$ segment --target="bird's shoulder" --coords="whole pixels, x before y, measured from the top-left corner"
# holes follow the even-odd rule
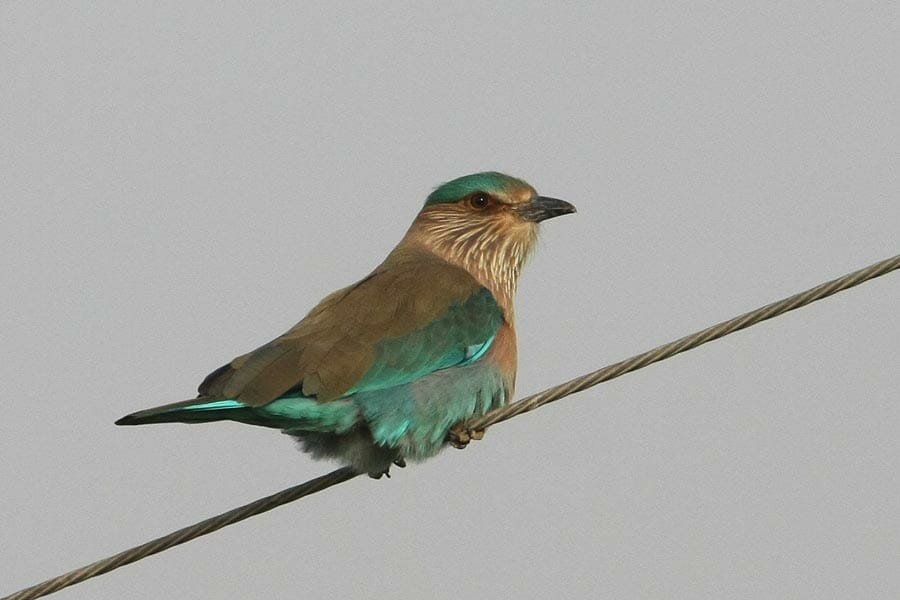
[[[379,337],[400,335],[430,322],[449,306],[461,303],[485,289],[469,272],[426,251],[395,251],[373,272],[358,282],[328,295],[303,319],[281,337],[288,339],[295,337],[306,337],[320,330],[335,328],[352,329],[359,334]],[[362,325],[366,326],[364,330],[356,329]]]
[[[234,360],[208,376],[200,387],[201,396],[237,399],[251,406],[266,404],[295,387],[304,395],[326,402],[356,391],[389,387],[410,381],[432,371],[464,361],[473,351],[490,344],[503,319],[502,311],[491,293],[467,271],[425,251],[396,251],[367,277],[326,297],[302,320],[278,338]]]

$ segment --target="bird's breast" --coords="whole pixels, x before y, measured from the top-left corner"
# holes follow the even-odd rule
[[[506,386],[509,397],[505,400],[510,402],[515,386],[517,367],[517,343],[514,325],[504,319],[490,348],[485,354],[483,360],[492,365],[502,376],[506,381]]]

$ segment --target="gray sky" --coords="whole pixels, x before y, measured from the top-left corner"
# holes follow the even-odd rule
[[[563,7],[526,2],[479,10],[452,2],[337,7],[307,3],[5,3],[0,4],[0,370],[5,406],[0,424],[0,593],[7,593],[333,469],[296,451],[290,439],[271,430],[233,424],[116,428],[112,421],[133,410],[190,397],[207,372],[284,331],[327,293],[366,274],[400,238],[432,185],[488,168],[506,171],[578,206],[579,214],[549,222],[519,290],[520,397],[900,252],[900,13],[896,3],[610,3]],[[380,482],[362,478],[59,593],[58,598],[516,597],[687,598],[895,598],[900,596],[900,375],[900,276],[894,274],[499,426],[464,452],[452,450]]]

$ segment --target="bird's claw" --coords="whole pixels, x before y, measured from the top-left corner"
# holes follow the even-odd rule
[[[381,479],[382,475],[389,479],[391,478],[390,469],[390,465],[383,470],[385,471],[377,472],[368,472],[369,477],[375,479]],[[403,457],[398,457],[392,461],[392,464],[400,468],[406,468],[406,462]]]
[[[458,424],[449,431],[450,444],[456,449],[463,449],[473,440],[477,441],[483,439],[485,432],[484,430],[472,430],[462,424]]]

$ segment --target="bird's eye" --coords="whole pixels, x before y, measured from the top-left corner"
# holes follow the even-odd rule
[[[490,203],[490,197],[483,193],[479,193],[472,196],[469,201],[471,206],[476,209],[482,210],[488,207]]]

